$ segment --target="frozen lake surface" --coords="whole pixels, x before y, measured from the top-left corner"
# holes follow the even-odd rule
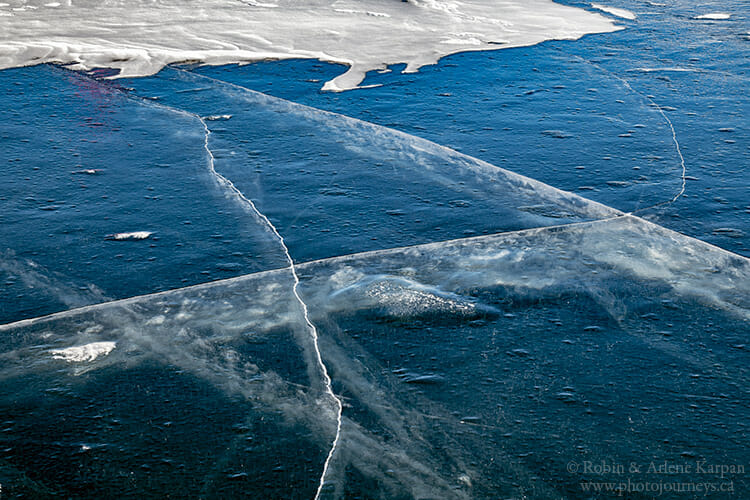
[[[750,321],[749,88],[750,23],[741,2],[537,2],[530,4],[475,2],[316,2],[329,30],[319,36],[269,28],[316,14],[286,3],[216,1],[199,14],[204,26],[168,2],[146,3],[125,17],[117,37],[79,12],[84,4],[0,3],[0,61],[0,162],[6,169],[0,192],[0,378],[1,382],[0,487],[7,498],[607,498],[615,495],[675,498],[747,496]],[[238,9],[256,9],[267,30],[247,37],[236,18]],[[162,32],[143,28],[164,12],[179,14]],[[63,11],[72,28],[61,36],[46,9]],[[380,31],[387,42],[357,52],[355,42]],[[110,1],[100,10],[111,23],[129,9]],[[271,54],[281,60],[235,65]],[[508,38],[505,50],[492,50],[501,33]],[[198,58],[213,65],[176,64]],[[329,49],[345,38],[340,55]]]

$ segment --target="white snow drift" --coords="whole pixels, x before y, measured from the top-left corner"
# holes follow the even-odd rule
[[[609,32],[620,29],[602,15],[544,0],[310,0],[304,2],[281,0],[264,2],[245,0],[68,0],[50,3],[46,0],[10,0],[0,5],[0,69],[50,62],[69,64],[75,69],[102,67],[118,69],[123,77],[151,75],[170,63],[193,61],[214,64],[255,61],[267,59],[312,58],[349,65],[349,71],[325,84],[325,90],[341,90],[358,87],[367,71],[405,62],[410,73],[449,54],[470,50],[484,50],[531,45],[550,39],[576,39],[588,33]]]

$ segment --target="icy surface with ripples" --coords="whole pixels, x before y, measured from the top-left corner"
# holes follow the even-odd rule
[[[9,498],[377,498],[400,499],[581,498],[593,483],[641,484],[710,484],[747,497],[750,485],[738,466],[748,464],[750,281],[747,210],[750,31],[740,2],[564,2],[447,2],[431,1],[311,2],[205,2],[191,11],[166,2],[96,4],[5,1],[0,10],[0,54],[6,65],[36,65],[0,71],[0,372],[0,495]],[[276,60],[246,66],[205,66],[259,58],[258,45],[274,46]],[[577,38],[582,26],[607,34],[512,49],[549,38]],[[650,465],[682,467],[680,475],[633,473]],[[94,66],[124,69],[123,76],[161,71],[146,78],[110,78],[115,72]],[[625,473],[614,475],[586,464],[626,465]],[[697,466],[736,466],[721,475],[704,474]],[[458,51],[418,74],[410,70]],[[725,491],[707,491],[703,498],[727,498]],[[183,57],[194,62],[161,68]],[[345,52],[314,52],[325,45]],[[362,57],[344,61],[348,49]]]
[[[545,228],[345,256],[298,265],[302,295],[321,336],[321,348],[344,407],[339,449],[332,459],[322,497],[377,496],[419,498],[483,498],[532,492],[534,499],[576,493],[575,477],[558,477],[573,449],[578,460],[633,462],[648,448],[650,460],[673,460],[675,453],[712,460],[742,461],[747,449],[732,438],[742,433],[748,380],[744,342],[750,310],[750,267],[746,260],[630,216],[557,228]],[[35,387],[3,396],[26,413],[5,413],[12,423],[5,435],[13,463],[29,468],[45,467],[64,490],[133,493],[149,488],[186,492],[202,488],[209,495],[312,496],[333,428],[314,358],[314,348],[289,288],[289,272],[280,270],[75,310],[2,327],[2,379],[7,387],[23,380]],[[80,402],[74,419],[61,428],[44,408],[64,409],[73,395]],[[67,464],[83,461],[92,482],[67,479]],[[78,356],[60,360],[60,353],[108,345],[107,356]],[[27,482],[25,491],[38,493],[54,486],[41,478]],[[186,455],[180,443],[183,438],[200,445],[200,457]],[[140,470],[121,478],[130,463],[139,464]],[[199,428],[213,435],[198,439],[190,433]],[[711,435],[694,432],[707,425],[715,429]],[[165,385],[178,390],[167,394],[157,388]],[[26,418],[36,421],[33,430],[25,427]],[[7,467],[2,474],[17,480]],[[164,443],[150,441],[155,433]]]

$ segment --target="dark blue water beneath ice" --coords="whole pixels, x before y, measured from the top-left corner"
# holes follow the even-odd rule
[[[639,16],[620,32],[509,50],[453,55],[415,74],[371,73],[364,83],[378,87],[333,94],[318,91],[342,67],[313,61],[280,61],[240,66],[168,68],[153,77],[115,81],[47,65],[0,72],[0,207],[0,325],[72,309],[72,313],[0,328],[0,377],[3,381],[0,486],[8,497],[161,498],[313,498],[335,430],[304,313],[294,295],[285,249],[299,266],[300,290],[320,337],[319,346],[345,410],[341,438],[323,489],[323,498],[584,498],[581,483],[600,481],[671,484],[675,476],[580,472],[585,463],[692,466],[679,480],[733,488],[736,499],[750,492],[746,473],[700,475],[694,464],[748,466],[748,367],[750,126],[750,24],[741,2],[621,3]],[[113,354],[74,364],[54,358],[54,350],[96,341],[116,342]],[[698,13],[733,12],[727,21],[695,20]],[[118,240],[114,235],[141,231],[149,237]],[[687,238],[622,214],[630,212]],[[727,498],[727,491],[710,490],[705,497]],[[666,492],[665,498],[704,497]],[[636,489],[628,498],[654,497]],[[146,295],[125,303],[108,301]]]

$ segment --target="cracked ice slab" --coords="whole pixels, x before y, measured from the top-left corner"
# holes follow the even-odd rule
[[[711,459],[740,460],[747,448],[737,439],[750,381],[744,355],[750,308],[750,267],[748,260],[629,215],[613,219],[536,229],[344,256],[299,264],[300,291],[319,330],[322,353],[345,404],[340,446],[330,465],[322,499],[375,491],[386,498],[406,491],[411,497],[476,498],[500,491],[510,495],[532,488],[546,496],[567,487],[564,471],[569,459],[558,454],[578,442],[598,443],[606,437],[607,447],[592,446],[578,452],[585,460],[629,463],[644,448],[660,461],[672,455],[672,448],[663,446],[663,431],[683,443],[679,451]],[[15,390],[0,398],[3,409],[24,408],[5,435],[25,442],[38,427],[41,446],[65,455],[67,464],[81,462],[115,492],[136,488],[142,474],[181,492],[200,485],[206,493],[224,492],[239,484],[244,494],[288,497],[290,492],[313,494],[334,428],[312,355],[312,342],[289,286],[288,270],[280,269],[182,289],[92,306],[0,327],[0,381]],[[120,483],[114,465],[139,445],[148,446],[147,467]],[[56,352],[99,343],[118,347],[83,364],[55,360]],[[152,424],[154,414],[165,415],[164,441],[141,443],[137,429]],[[632,413],[632,401],[638,401],[638,434],[621,418]],[[708,421],[721,422],[711,434],[693,432]],[[504,451],[534,448],[534,461]],[[537,459],[554,471],[548,477],[534,473]],[[163,475],[158,463],[166,455],[176,467]],[[63,413],[68,423],[63,433],[51,431]],[[26,488],[44,488],[44,478],[24,482]],[[192,461],[197,452],[215,467]],[[81,434],[91,451],[81,455]],[[64,490],[74,486],[58,479],[55,486]],[[701,412],[686,410],[709,401]]]
[[[285,239],[295,262],[385,248],[611,217],[621,213],[616,210],[475,159],[428,141],[383,127],[293,103],[175,69],[166,69],[154,78],[134,80],[137,95],[159,98],[155,101],[130,95],[115,82],[99,81],[59,68],[47,67],[13,70],[21,81],[33,82],[39,92],[32,98],[7,80],[12,105],[0,113],[12,117],[15,107],[40,106],[51,111],[24,122],[9,121],[7,146],[0,155],[8,163],[7,176],[0,193],[9,200],[0,233],[6,247],[0,255],[0,276],[8,285],[0,290],[5,307],[0,312],[1,321],[6,322],[82,305],[287,266],[277,236],[237,198],[251,199]],[[211,160],[217,173],[237,188],[237,193],[212,175]],[[77,174],[83,169],[97,170],[95,176]],[[211,131],[207,144],[204,125]]]
[[[0,159],[6,166],[0,196],[4,198],[0,226],[0,323],[97,302],[131,296],[285,266],[276,238],[217,187],[208,169],[203,128],[197,119],[130,98],[115,85],[99,82],[73,72],[49,66],[7,70],[0,86],[8,104],[0,112],[3,125]],[[19,110],[24,110],[25,119],[18,118]]]
[[[186,71],[167,68],[155,77],[130,81],[138,94],[157,98],[158,103],[204,116],[232,110],[232,119],[220,122],[206,121],[211,133],[209,144],[215,156],[215,169],[264,212],[284,236],[294,261],[305,261],[352,253],[478,235],[606,218],[622,214],[618,210],[495,166],[418,137],[378,125],[283,100]]]
[[[0,7],[0,68],[5,68],[51,62],[70,64],[73,69],[117,68],[122,76],[140,76],[154,74],[167,64],[186,61],[199,61],[210,64],[293,58],[312,58],[349,65],[348,72],[324,84],[327,90],[344,90],[357,87],[368,71],[399,63],[407,63],[406,71],[414,71],[447,55],[468,50],[485,50],[532,45],[550,39],[576,39],[588,33],[610,32],[619,29],[604,16],[545,0],[472,0],[441,2],[430,0],[370,0],[366,2],[347,0],[248,2],[229,0],[191,1],[122,1],[99,2],[88,0],[50,4],[42,0],[13,0]]]
[[[215,121],[215,117],[205,118],[194,115],[201,123],[205,132],[204,146],[209,159],[209,169],[220,186],[227,191],[227,196],[233,196],[238,203],[242,205],[269,231],[276,237],[283,253],[289,265],[288,270],[292,279],[291,290],[306,326],[310,338],[304,343],[309,344],[310,355],[319,372],[325,391],[333,407],[327,409],[336,423],[336,427],[326,459],[323,464],[321,476],[315,498],[319,498],[327,476],[330,462],[335,455],[340,438],[343,406],[341,400],[334,394],[329,373],[320,349],[318,331],[310,319],[308,307],[298,291],[300,282],[294,261],[286,244],[283,236],[265,214],[259,211],[254,202],[243,195],[234,184],[215,170],[215,157],[210,147],[210,140],[211,132],[206,121]],[[219,115],[223,118],[231,115]],[[311,364],[309,359],[307,364]]]

